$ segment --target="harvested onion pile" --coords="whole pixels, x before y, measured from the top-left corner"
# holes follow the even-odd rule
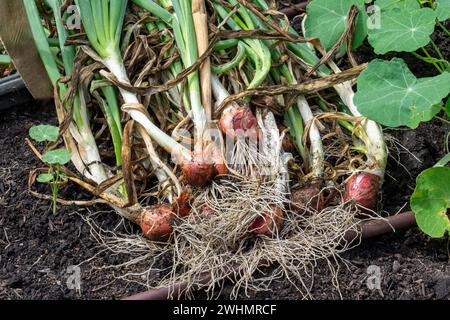
[[[358,225],[366,210],[375,209],[387,159],[387,153],[381,129],[374,123],[362,117],[354,104],[351,81],[363,67],[341,72],[332,61],[321,61],[319,44],[301,36],[275,6],[263,0],[153,0],[77,0],[73,1],[49,0],[24,0],[38,49],[55,89],[56,108],[60,125],[60,140],[71,153],[72,166],[60,168],[70,181],[77,184],[108,204],[120,215],[139,225],[143,236],[133,237],[133,241],[112,240],[111,249],[148,258],[150,272],[153,258],[162,253],[171,253],[174,267],[156,285],[166,285],[178,280],[188,282],[193,289],[200,275],[208,273],[213,280],[209,290],[231,276],[236,279],[236,293],[241,287],[262,289],[276,277],[285,276],[307,296],[309,285],[304,279],[317,260],[334,258],[349,246],[341,240],[348,230],[358,231]],[[72,18],[65,10],[72,3],[78,7],[83,30],[68,28],[68,21]],[[254,274],[263,265],[274,265],[273,277],[258,278]]]

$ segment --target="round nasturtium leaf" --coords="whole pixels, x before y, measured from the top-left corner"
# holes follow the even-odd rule
[[[34,126],[29,129],[29,134],[32,139],[38,142],[43,142],[47,141],[54,142],[57,140],[59,133],[59,128],[55,126],[47,125],[37,125],[39,126]]]
[[[450,0],[436,0],[436,8],[437,18],[441,21],[446,21],[444,20],[450,19]]]
[[[420,122],[431,120],[440,110],[439,104],[450,92],[450,73],[446,73],[433,77],[417,79],[402,59],[395,58],[390,61],[376,59],[369,63],[367,69],[362,72],[357,81],[357,92],[355,96],[354,101],[360,113],[372,120],[386,126],[392,127],[407,126],[411,128],[416,128]]]
[[[368,38],[369,42],[374,49],[375,53],[380,54],[384,54],[392,51],[399,52],[412,52],[427,45],[431,40],[431,35],[434,31],[435,26],[436,12],[429,8],[424,8],[415,10],[395,9],[380,12],[380,28],[368,28]]]
[[[47,174],[41,174],[37,177],[37,181],[40,183],[48,183],[53,181],[54,179],[54,178],[53,174],[45,173]]]
[[[52,165],[57,164],[64,165],[71,161],[71,156],[70,152],[66,149],[57,149],[59,150],[54,150],[46,152],[43,156],[42,159],[46,164]]]
[[[410,10],[420,9],[421,7],[418,1],[416,0],[376,0],[375,5],[379,7],[380,10],[401,9]]]
[[[412,209],[416,215],[416,220],[418,225],[423,232],[432,237],[440,237],[444,236],[445,232],[450,232],[450,221],[447,212],[450,207],[450,168],[446,167],[429,168],[422,172],[418,177],[416,183],[416,188],[411,198],[410,204]]]
[[[354,4],[359,10],[355,23],[355,32],[353,36],[353,48],[356,48],[362,44],[367,35],[367,21],[368,17],[365,8],[365,0],[312,0],[307,7],[307,17],[305,25],[305,32],[307,37],[318,38],[326,50],[331,49],[336,44],[343,33],[347,23],[349,11]]]

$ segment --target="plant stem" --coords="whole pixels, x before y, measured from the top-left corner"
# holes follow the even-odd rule
[[[57,199],[58,189],[56,185],[56,182],[53,182],[52,185],[52,194],[53,198],[52,205],[52,209],[53,215],[56,215],[57,211]]]
[[[310,155],[309,153],[310,168],[315,177],[321,178],[324,168],[323,164],[324,154],[322,142],[320,133],[314,121],[310,125],[308,134],[311,146]],[[290,129],[294,131],[294,132],[299,130],[294,127],[296,125],[296,121],[302,122],[303,121],[305,125],[314,120],[314,116],[306,99],[304,96],[299,96],[297,100],[297,108],[301,116],[296,118],[291,109],[286,115],[290,124]],[[291,64],[286,62],[277,68],[272,68],[271,72],[274,77],[276,83],[280,83],[281,75],[285,78],[289,85],[297,84],[292,68]],[[274,41],[262,41],[263,44],[272,49],[270,52],[272,60],[276,63],[282,57],[280,49],[276,47],[272,48]],[[250,19],[253,19],[253,23],[259,29],[264,29],[268,27],[264,21],[252,12],[249,12]],[[300,140],[299,149],[303,149],[302,156],[305,157],[304,151],[304,147],[302,144],[303,137],[295,140]],[[265,5],[263,9],[269,9]]]
[[[450,124],[450,121],[443,118],[439,116],[435,116],[435,118],[447,124]]]
[[[51,182],[52,193],[53,197],[53,214],[56,215],[57,211],[57,197],[59,190],[60,174],[59,175],[60,169],[60,168],[59,164],[56,164],[55,167],[54,181]]]
[[[439,21],[437,21],[437,25],[449,36],[450,36],[450,30],[449,30]]]
[[[433,166],[435,167],[445,167],[450,161],[450,153],[448,153]]]
[[[284,117],[287,123],[290,130],[291,135],[294,139],[298,148],[299,153],[303,160],[305,158],[305,152],[303,144],[303,137],[304,131],[303,120],[300,113],[298,109],[293,106],[285,113]]]
[[[443,73],[443,71],[435,61],[435,60],[426,49],[427,48],[421,48],[422,50],[425,54],[430,60],[429,64],[430,63],[432,63],[435,67],[440,73]]]
[[[437,53],[439,57],[442,60],[440,61],[439,62],[447,61],[446,60],[443,55],[441,51],[434,41],[432,40],[431,39],[431,43],[434,49]],[[441,65],[441,68],[444,69],[447,67]]]
[[[324,169],[324,152],[320,133],[315,123],[314,122],[310,124],[309,133],[308,133],[311,146],[310,155],[310,161],[311,171],[314,175],[314,176],[319,178],[322,176]],[[305,126],[311,121],[314,121],[314,116],[306,99],[303,95],[297,98],[297,107]],[[286,70],[288,72],[282,72],[287,79],[289,84],[297,84],[297,81],[293,77],[293,75],[289,75],[287,68],[284,64],[281,68]]]

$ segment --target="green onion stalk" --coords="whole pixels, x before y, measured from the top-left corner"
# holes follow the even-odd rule
[[[161,189],[164,190],[169,202],[173,202],[173,196],[171,192],[172,187],[168,185],[171,180],[179,196],[183,192],[179,181],[173,173],[173,171],[169,166],[169,165],[162,162],[155,149],[151,140],[146,138],[144,133],[143,135],[145,144],[150,157],[152,166],[155,168],[155,175],[160,183],[161,185]],[[167,94],[169,101],[177,107],[177,109],[181,111],[181,105],[183,105],[185,112],[189,113],[190,109],[189,98],[187,91],[183,89],[181,83],[177,87],[171,88],[168,90]],[[182,71],[182,65],[178,58],[171,64],[169,71],[161,73],[163,81],[167,81],[175,79]],[[166,30],[165,24],[159,20],[155,22],[151,21],[146,23],[146,27],[149,32],[157,30],[162,31]],[[170,36],[166,33],[161,35],[161,40],[165,41],[169,40]],[[170,48],[169,54],[173,54],[175,48]]]
[[[245,71],[246,67],[249,75],[253,77],[247,85],[247,89],[251,89],[259,87],[262,83],[269,80],[269,74],[276,68],[272,68],[272,60],[276,61],[271,54],[274,50],[273,48],[269,49],[270,43],[256,39],[243,38],[237,41],[237,50],[236,57],[232,59],[230,63],[222,66],[222,69],[238,66],[243,59],[243,55],[247,56],[249,62],[243,65]],[[253,125],[259,124],[259,133],[255,136],[262,141],[262,147],[260,151],[264,160],[270,162],[269,166],[270,170],[276,169],[277,165],[280,165],[281,171],[268,172],[260,165],[255,167],[260,169],[260,174],[264,175],[268,174],[277,179],[281,179],[277,185],[276,189],[281,192],[286,192],[287,188],[287,180],[285,174],[278,174],[283,171],[285,167],[285,155],[281,150],[276,147],[282,137],[277,127],[274,115],[270,111],[263,113],[257,109],[257,122]],[[249,10],[243,6],[239,6],[236,12],[229,17],[231,10],[221,5],[221,3],[217,1],[213,3],[219,18],[223,21],[227,18],[226,24],[230,29],[235,31],[248,30],[253,30],[260,27],[259,22]],[[241,119],[238,128],[251,129],[253,124],[252,119],[253,115],[247,110],[240,111],[236,103],[231,103],[223,112],[221,120],[221,127],[226,128],[229,123],[236,124],[236,119]],[[213,90],[216,97],[217,103],[221,103],[228,95],[218,78],[214,76],[213,83]],[[234,0],[229,0],[230,5],[238,6],[238,2]],[[296,126],[297,132],[302,132],[303,126],[300,127]],[[224,130],[226,134],[232,130]],[[298,135],[299,141],[301,141],[301,135]],[[246,101],[250,101],[250,96]]]
[[[219,75],[224,74],[237,67],[244,59],[246,55],[245,54],[245,47],[243,43],[243,42],[238,41],[240,42],[236,42],[237,50],[236,55],[228,62],[221,65],[213,65],[212,68],[212,72],[217,75]],[[220,49],[217,49],[217,45],[215,50],[220,51]]]
[[[105,85],[105,80],[95,80],[91,82],[90,91],[91,95],[96,98],[104,115],[107,122],[113,143],[116,160],[116,165],[119,169],[122,165],[122,154],[123,136],[121,118],[120,109],[116,89],[108,84]],[[102,95],[98,92],[101,91]]]
[[[184,68],[189,68],[196,62],[199,57],[196,32],[192,12],[192,0],[172,0],[174,12],[171,21],[171,26],[174,33],[176,43]],[[201,90],[199,72],[195,71],[188,76],[188,86],[190,102],[194,125],[196,132],[196,141],[195,152],[201,154],[203,147],[203,141],[206,129],[206,114],[202,104]],[[170,4],[167,2],[163,2],[163,6],[167,9]]]
[[[71,76],[74,69],[75,52],[73,47],[64,45],[68,35],[59,12],[62,5],[61,0],[46,0],[46,4],[53,9],[54,17],[57,28],[59,41],[59,47],[50,47],[47,37],[47,32],[43,26],[41,18],[34,0],[23,0],[35,42],[50,79],[54,86],[58,86],[60,97],[62,101],[68,92],[68,87],[58,81],[63,76]],[[65,143],[72,155],[72,161],[79,172],[86,178],[99,184],[109,179],[111,175],[102,162],[91,130],[86,105],[86,97],[81,89],[79,94],[75,96],[73,108],[74,119],[69,128],[64,134]],[[86,189],[104,199],[120,215],[140,225],[146,237],[152,240],[160,240],[170,234],[174,217],[172,207],[164,204],[142,208],[139,203],[131,202],[127,195],[123,193],[122,183],[118,183],[99,194],[97,188],[76,177],[70,177],[70,179]],[[117,6],[113,8],[108,1],[102,1],[102,8],[96,5],[101,3],[96,1],[91,4],[96,8],[90,8],[91,14],[83,17],[88,20],[88,25],[96,27],[101,31],[102,44],[110,43],[102,48],[97,38],[97,49],[101,49],[104,58],[109,58],[111,67],[120,70],[123,66],[118,59],[113,63],[112,58],[118,58],[116,44],[119,42],[106,42],[115,31],[118,36],[121,32],[121,27],[110,28],[114,21],[123,20],[119,17],[126,7],[126,2],[112,1]],[[99,86],[94,81],[91,85],[91,94],[101,87],[105,101],[100,106],[107,115],[107,120],[110,128],[114,127],[117,132],[117,143],[121,141],[122,135],[120,124],[120,114],[115,92],[110,86]],[[136,101],[131,92],[122,92],[126,101]],[[103,29],[97,22],[94,24],[93,14],[97,17],[102,14]],[[83,3],[80,7],[85,14],[90,1],[81,1],[77,4]],[[60,110],[57,105],[58,119],[64,121],[64,110]],[[144,140],[147,146],[151,148],[151,140],[145,135]],[[116,145],[116,157],[120,158],[119,152]],[[107,56],[106,52],[113,52],[113,57]],[[60,67],[64,69],[63,75],[60,72]],[[63,61],[57,60],[60,55]],[[124,76],[119,73],[115,76]],[[147,129],[142,131],[147,134]],[[64,108],[70,108],[66,104]],[[122,159],[116,159],[119,163]]]
[[[84,27],[91,45],[102,60],[104,64],[120,83],[131,85],[125,68],[120,50],[121,34],[128,2],[127,0],[101,0],[97,1],[81,0],[76,0]],[[155,142],[169,153],[173,155],[180,166],[189,184],[196,186],[202,186],[210,182],[218,172],[217,168],[203,154],[199,157],[180,144],[154,124],[147,112],[140,103],[137,95],[129,90],[119,87],[120,92],[125,103],[122,109],[129,114],[131,118],[141,125]],[[185,68],[192,66],[198,58],[197,48],[191,9],[191,1],[174,1],[175,14],[173,15],[153,1],[134,1],[139,5],[172,26],[179,52]],[[202,105],[198,72],[193,72],[188,78],[190,101],[196,133],[196,140],[194,151],[203,150],[203,135],[205,134],[206,124],[205,112]]]
[[[362,131],[357,134],[364,144],[366,149],[366,153],[368,160],[368,171],[383,178],[387,161],[387,149],[381,127],[373,121],[364,118]],[[287,48],[298,58],[307,65],[311,67],[317,64],[320,60],[309,44],[303,43],[286,42]],[[354,93],[351,82],[347,82],[343,84],[339,84],[334,87],[336,91],[353,116],[358,117],[362,117],[353,101]],[[320,66],[316,74],[321,77],[325,77],[333,73],[341,72],[334,62],[329,62],[330,68],[325,65]],[[293,35],[298,36],[299,34],[293,28],[289,26],[288,30]],[[280,26],[285,28],[284,21],[280,21]],[[263,0],[254,1],[261,3]]]
[[[309,131],[308,134],[311,146],[311,154],[310,159],[308,159],[311,164],[311,172],[313,175],[313,179],[321,179],[324,171],[324,152],[321,135],[317,126],[314,121],[314,116],[307,100],[304,96],[299,96],[297,99],[297,108],[305,124],[310,123]],[[285,64],[282,68],[282,73],[287,80],[288,84],[293,85],[298,84],[293,74]],[[302,120],[300,119],[292,118],[291,114],[289,114],[290,119],[294,128],[294,132],[298,131],[297,126],[300,126],[296,123]],[[298,147],[301,148],[301,145]]]
[[[110,174],[106,168],[102,165],[100,155],[90,125],[84,94],[81,92],[75,95],[73,109],[74,121],[70,124],[69,129],[71,136],[65,135],[66,144],[72,155],[72,160],[78,171],[82,173],[89,179],[99,184],[103,182],[109,178]],[[47,0],[46,4],[52,8],[58,33],[59,43],[59,48],[63,62],[64,74],[60,73],[59,63],[56,56],[50,47],[46,33],[42,25],[38,10],[34,0],[23,0],[33,36],[40,55],[50,79],[55,87],[62,75],[71,76],[74,68],[75,50],[72,46],[66,46],[65,43],[68,35],[63,23],[60,12],[60,8],[62,4],[60,0]],[[60,99],[63,100],[68,90],[67,86],[63,84],[59,84]],[[59,121],[63,121],[62,116]]]
[[[358,131],[358,136],[364,145],[364,152],[367,158],[366,164],[366,168],[355,173],[346,183],[346,190],[344,194],[344,200],[352,200],[358,204],[371,209],[375,207],[377,202],[377,195],[383,181],[388,157],[388,151],[381,127],[377,123],[362,116],[354,102],[354,93],[351,82],[345,82],[334,87],[339,96],[353,116],[361,119],[362,130]],[[320,60],[309,45],[305,43],[298,43],[288,42],[287,45],[289,50],[305,63],[310,66],[317,64]],[[317,74],[321,77],[325,77],[333,73],[337,73],[341,72],[334,62],[330,61],[327,66],[323,65],[318,69]],[[299,35],[293,28],[289,28],[289,32],[295,35]]]
[[[154,147],[151,139],[148,135],[148,132],[144,130],[140,125],[137,130],[144,141],[149,158],[149,160],[142,163],[147,170],[152,170],[153,167],[154,174],[158,181],[161,190],[169,203],[173,203],[174,193],[174,186],[178,196],[181,194],[181,188],[177,177],[173,174],[172,169],[162,162]],[[117,100],[111,101],[115,96],[115,88],[111,86],[103,86],[101,87],[107,103],[114,103],[115,107],[114,109],[120,110]],[[106,112],[109,124],[112,120],[113,124],[117,118],[116,113],[111,114],[107,109],[103,108]],[[115,135],[113,135],[113,142],[115,138],[122,140],[122,129]],[[121,155],[122,153],[122,149],[116,149],[116,156]],[[99,99],[103,105],[105,101],[100,97]],[[95,86],[91,85],[91,91],[95,90]],[[117,158],[120,163],[120,167],[122,164],[122,159]],[[120,113],[119,115],[119,121],[120,119]]]
[[[288,111],[285,116],[291,132],[297,145],[301,155],[304,159],[309,161],[313,180],[321,180],[324,170],[324,151],[321,136],[318,128],[314,121],[314,116],[306,98],[301,94],[297,99],[297,113],[292,106]],[[289,85],[294,85],[298,83],[294,74],[292,63],[289,61],[282,64],[280,67],[272,69],[273,78],[279,83],[281,76],[283,76]],[[303,124],[310,123],[308,134],[311,146],[311,154],[308,160],[304,158],[309,155],[305,155],[302,136],[304,131]],[[258,16],[251,12],[251,16],[258,28],[269,28]],[[276,47],[271,50],[273,61],[281,61],[281,53],[280,48]],[[266,12],[270,8],[264,0],[259,0],[254,3]],[[267,41],[268,45],[273,47],[274,41]]]
[[[212,143],[211,132],[206,130],[207,120],[207,116],[202,103],[202,90],[208,90],[208,88],[201,88],[199,72],[195,71],[187,76],[189,100],[183,97],[185,101],[184,106],[188,107],[193,119],[195,134],[195,143],[191,161],[186,161],[182,167],[184,174],[190,184],[200,186],[204,185],[217,175],[226,173],[227,169],[224,164],[217,145]],[[159,1],[159,3],[151,0],[147,1],[141,0],[133,0],[134,3],[158,18],[170,28],[174,34],[176,46],[179,53],[182,66],[186,69],[192,66],[199,59],[199,54],[197,40],[193,18],[193,1]],[[175,65],[171,72],[175,75],[180,73],[179,66]],[[157,27],[161,30],[163,28],[160,23]],[[173,7],[173,12],[168,11]]]
[[[285,77],[289,84],[295,84],[296,80],[287,63],[284,63],[281,67],[271,68],[271,61],[266,61],[267,58],[275,61],[279,61],[281,54],[278,48],[267,49],[273,45],[274,41],[262,41],[251,38],[251,42],[244,42],[247,53],[254,64],[256,68],[261,64],[257,62],[259,56],[261,61],[265,61],[265,67],[260,70],[256,69],[255,74],[264,74],[260,77],[256,77],[248,87],[250,89],[258,86],[262,83],[261,79],[267,79],[269,69],[274,78],[279,80],[281,75]],[[285,116],[302,156],[305,156],[302,140],[304,130],[302,121],[308,122],[313,120],[313,115],[306,99],[302,95],[297,99],[297,108],[289,108]],[[231,29],[236,31],[243,30],[252,30],[258,28],[265,28],[266,26],[255,14],[244,7],[240,6],[237,12],[238,14],[233,15],[227,24]],[[311,159],[313,175],[319,178],[323,175],[323,148],[320,134],[316,125],[313,122],[310,127],[309,134],[311,143],[312,155]],[[228,13],[229,9],[216,4],[215,8],[222,19],[224,19]],[[237,0],[231,0],[229,4],[238,5]],[[262,9],[267,10],[267,5]]]
[[[189,114],[191,110],[188,90],[184,89],[182,84],[180,84],[175,88],[171,88],[169,91],[169,95],[178,107],[182,104],[186,113]],[[176,78],[183,71],[183,67],[182,63],[180,59],[176,59],[170,66],[170,72],[164,73],[168,77],[163,80],[172,80]],[[158,30],[163,31],[167,30],[165,23],[161,21],[157,21],[155,22],[150,22],[146,24],[148,31]],[[170,36],[165,32],[161,37],[161,41],[166,41],[170,40]],[[175,50],[174,48],[171,48],[168,53],[173,54]]]
[[[243,39],[233,40],[233,39],[222,41],[222,43],[217,45],[219,51],[220,50],[236,46],[238,47],[237,56],[229,62],[229,63],[219,67],[213,68],[216,74],[220,74],[226,72],[239,65],[246,55],[253,63],[255,72],[252,79],[246,89],[253,89],[258,87],[266,80],[271,68],[271,64],[270,51],[264,43],[257,39],[245,38]],[[220,2],[214,2],[213,4],[217,14],[221,21],[227,19],[226,24],[231,30],[237,31],[254,29],[254,25],[247,10],[244,8],[240,7],[236,13],[228,17],[231,11],[229,8],[222,6]],[[230,3],[236,5],[235,1],[231,0]],[[249,102],[251,98],[247,98],[247,102]]]
[[[299,96],[296,102],[296,106],[289,107],[284,116],[291,133],[295,140],[300,154],[310,164],[309,168],[311,173],[308,177],[307,184],[298,189],[292,191],[291,198],[294,205],[293,209],[302,209],[306,206],[313,207],[317,210],[321,210],[323,203],[323,198],[321,192],[324,167],[324,154],[321,136],[319,131],[315,123],[313,114],[305,97]],[[268,40],[264,40],[260,42],[268,48],[271,48],[269,57],[274,63],[270,70],[270,78],[268,75],[266,80],[270,80],[277,84],[282,84],[282,77],[291,85],[296,84],[296,79],[290,62],[283,63],[279,66],[275,66],[281,59],[282,55],[279,47],[277,47],[275,41]],[[252,11],[247,8],[242,7],[252,22],[252,29],[266,29],[268,26]],[[279,150],[276,158],[273,153],[269,152],[270,158],[273,163],[279,163],[286,168],[286,159],[290,158],[287,154]],[[276,190],[283,192],[288,191],[288,176],[286,170],[286,174],[279,175]],[[310,139],[311,147],[310,152],[307,156],[303,145],[303,136],[305,131],[304,124],[308,124],[309,128],[308,135]],[[264,125],[276,125],[271,128],[272,132],[278,131],[275,121],[268,120],[273,116],[269,111],[264,121],[258,120],[262,129]],[[279,103],[283,105],[286,103],[283,96],[278,96]],[[261,114],[259,111],[257,117],[261,119]],[[262,130],[264,135],[266,130]],[[275,145],[270,148],[274,149]]]
[[[362,117],[353,101],[354,94],[351,83],[335,85],[335,89],[354,117],[363,118],[362,125],[362,131],[357,133],[364,145],[367,159],[366,168],[361,172],[355,174],[346,182],[346,191],[344,195],[344,200],[352,200],[361,205],[372,209],[376,204],[377,194],[384,176],[387,159],[387,150],[381,128],[377,123]],[[308,65],[312,66],[316,64],[319,60],[310,45],[305,43],[298,43],[286,41],[287,48]],[[321,144],[320,135],[316,127],[310,133],[311,148],[322,151],[314,155],[313,149],[313,159],[323,159],[323,151]],[[332,71],[336,73],[341,72],[334,63],[330,61],[329,65],[331,70],[326,66],[321,66],[316,74],[322,77],[329,75]],[[308,109],[305,103],[299,106],[304,121],[310,121],[312,114]],[[295,78],[290,76],[286,66],[282,66],[279,71],[286,79],[289,84],[295,84]],[[253,0],[251,2],[261,9],[268,10],[269,8],[265,0]],[[323,170],[323,160],[320,160],[321,165],[315,167],[314,173],[320,174]],[[298,36],[297,32],[289,25],[287,30],[292,34]],[[288,123],[292,126],[294,122],[288,113],[287,117]],[[264,26],[261,20],[255,24],[260,28]],[[281,29],[285,27],[285,22],[281,20],[280,25]],[[253,15],[254,22],[258,20],[257,15]],[[272,50],[272,54],[277,56],[277,50]],[[277,79],[277,72],[274,72]]]
[[[128,0],[101,0],[97,1],[81,0],[76,0],[85,30],[91,45],[95,50],[111,73],[116,77],[118,81],[128,85],[131,84],[124,66],[120,49],[121,36]],[[177,151],[182,155],[188,158],[191,156],[174,141],[174,140],[156,126],[149,118],[145,111],[139,109],[140,103],[136,94],[123,88],[119,88],[120,92],[125,103],[128,107],[125,111],[137,122],[142,125],[156,142],[168,152]]]
[[[249,74],[251,80],[246,84],[248,89],[253,89],[259,87],[268,77],[271,67],[271,57],[269,48],[261,41],[257,39],[244,38],[235,40],[233,39],[222,41],[216,48],[222,50],[237,46],[237,52],[236,57],[226,64],[212,70],[217,74],[213,76],[212,86],[213,92],[216,99],[216,103],[220,104],[230,95],[220,82],[217,77],[221,73],[226,72],[237,66],[242,62],[245,57],[249,59],[244,66],[255,73]],[[247,147],[246,139],[254,143],[258,141],[261,137],[261,133],[257,120],[251,111],[248,105],[242,106],[236,103],[229,103],[222,112],[220,120],[220,128],[226,136],[236,142],[236,147],[230,155],[231,159],[235,159],[238,165],[243,165],[244,159],[251,160],[251,156],[248,152],[253,152],[251,142]],[[225,25],[233,31],[248,30],[254,29],[254,24],[250,17],[248,10],[242,7],[238,8],[237,12],[231,14],[231,10],[217,1],[213,1],[213,5],[221,24],[225,21]],[[247,170],[249,168],[244,165],[242,168],[246,175],[252,173]],[[252,97],[246,97],[245,102],[249,103]],[[257,163],[249,163],[250,168]],[[232,0],[230,4],[236,5],[237,3]]]
[[[387,161],[387,149],[381,127],[375,122],[364,117],[363,124],[363,130],[366,134],[361,134],[361,139],[366,147],[366,152],[370,166],[368,167],[373,167],[373,173],[383,177]],[[354,103],[354,92],[350,81],[342,84],[339,84],[334,87],[336,91],[353,116],[358,117],[363,117]],[[306,63],[311,66],[318,62],[319,60],[309,46],[305,44],[300,44],[289,44],[289,48],[300,58]],[[341,72],[334,62],[329,62],[331,70],[323,65],[317,72],[320,77],[325,77],[331,74],[332,72],[337,73]]]
[[[245,39],[239,39],[239,43],[244,47],[247,55],[254,65],[255,73],[252,80],[246,89],[253,89],[258,87],[266,80],[272,65],[270,50],[260,39],[243,38]],[[252,30],[256,28],[247,9],[241,6],[240,6],[236,13],[231,16],[226,22],[226,23],[230,29],[235,31],[246,30]],[[219,2],[214,2],[213,5],[219,17],[223,20],[227,18],[231,10],[222,6]],[[234,5],[238,5],[237,1],[233,0],[229,0],[230,4]]]
[[[181,60],[184,68],[188,68],[192,66],[198,58],[197,42],[192,15],[192,0],[182,1],[174,0],[172,2],[174,10],[174,14],[170,13],[167,9],[171,7],[171,3],[167,1],[161,1],[161,6],[152,0],[133,0],[134,3],[146,10],[163,21],[167,26],[172,28],[175,37],[177,48],[180,54]],[[189,102],[184,106],[188,106],[191,110],[196,131],[196,138],[198,143],[202,142],[206,127],[206,118],[204,109],[202,105],[200,84],[198,71],[194,71],[188,76]],[[177,63],[173,66],[172,71],[175,76],[180,73],[180,65]],[[160,30],[164,28],[161,23],[157,25]]]

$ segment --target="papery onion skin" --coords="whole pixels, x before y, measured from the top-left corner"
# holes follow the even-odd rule
[[[259,129],[257,125],[257,120],[251,111],[251,110],[245,107],[239,107],[228,108],[223,112],[219,122],[220,129],[229,137],[235,140],[239,138],[258,138],[260,134]]]
[[[171,207],[167,205],[164,204],[160,205],[156,205],[148,207],[142,209],[139,220],[137,221],[142,231],[146,238],[152,241],[162,241],[167,239],[173,231],[173,224],[175,215]]]
[[[268,212],[266,212],[262,215],[257,217],[250,227],[250,231],[256,234],[272,235],[277,232],[281,230],[284,214],[282,208],[278,207],[274,207]]]
[[[203,162],[198,162],[192,161],[183,164],[182,169],[184,175],[186,179],[188,184],[193,187],[204,187],[208,185],[214,178],[218,174],[214,164],[210,164]]]
[[[293,192],[291,196],[292,202],[291,206],[293,210],[299,213],[302,213],[308,211],[304,209],[313,209],[317,211],[321,211],[324,207],[324,198],[320,188],[317,186],[307,186],[298,189]]]
[[[215,210],[213,210],[208,204],[204,204],[200,207],[199,211],[201,215],[205,215],[206,216],[211,215],[216,213]]]
[[[372,210],[376,208],[378,200],[378,195],[381,183],[381,179],[378,175],[367,172],[360,172],[355,174],[346,182],[344,196],[343,198],[345,202],[352,200],[355,203],[365,208]]]
[[[229,171],[227,165],[225,164],[225,160],[222,154],[220,147],[218,145],[211,143],[207,148],[205,152],[205,156],[204,156],[208,161],[210,163],[214,163],[215,175],[224,175],[228,174]]]
[[[228,174],[228,168],[218,146],[212,143],[210,143],[204,150],[200,151],[189,160],[182,163],[181,167],[188,184],[193,187],[205,187],[218,175],[224,175]]]
[[[186,186],[183,190],[181,194],[178,198],[173,205],[173,212],[177,214],[178,216],[182,217],[186,217],[191,213],[192,209],[191,203],[192,201],[192,189],[188,186]]]

